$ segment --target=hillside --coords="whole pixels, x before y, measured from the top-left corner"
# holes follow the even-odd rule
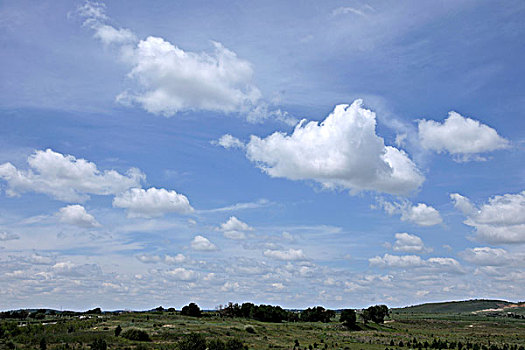
[[[433,303],[429,303],[401,308],[393,309],[397,312],[402,313],[469,313],[492,309],[498,309],[511,306],[514,303],[502,300],[492,300],[476,299],[474,300],[456,301]]]

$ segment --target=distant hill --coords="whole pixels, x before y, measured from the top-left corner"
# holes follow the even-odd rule
[[[457,301],[430,303],[393,309],[397,312],[402,313],[470,313],[493,309],[499,309],[509,307],[517,304],[502,300],[494,300],[477,299],[473,300]],[[521,304],[520,306],[525,306],[525,304]]]

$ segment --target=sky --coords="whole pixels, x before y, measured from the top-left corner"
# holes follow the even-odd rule
[[[525,299],[525,65],[525,4],[521,1],[184,1],[53,1],[3,0],[0,9],[0,309],[41,308],[84,310],[100,306],[103,310],[181,307],[193,301],[207,310],[231,302],[267,303],[295,309],[318,305],[330,308],[358,308],[381,303],[394,307],[437,301],[490,298],[518,301]]]

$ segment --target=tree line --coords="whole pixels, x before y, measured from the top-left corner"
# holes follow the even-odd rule
[[[329,323],[336,315],[335,310],[326,309],[322,306],[310,307],[302,311],[292,311],[286,310],[279,306],[267,305],[263,304],[257,305],[248,302],[240,304],[231,302],[224,306],[219,306],[217,312],[222,317],[239,317],[257,320],[264,322],[272,322],[279,323],[284,321],[291,322],[320,322]],[[375,305],[363,310],[358,314],[355,309],[343,309],[340,313],[340,320],[346,327],[351,328],[355,327],[357,322],[357,317],[360,316],[365,324],[371,321],[375,323],[383,323],[385,318],[389,315],[389,308],[385,305]],[[196,317],[203,317],[202,311],[196,303],[190,303],[182,308],[181,315]]]

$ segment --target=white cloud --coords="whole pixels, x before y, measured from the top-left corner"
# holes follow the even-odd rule
[[[420,226],[433,226],[442,223],[442,219],[438,210],[423,203],[418,203],[417,205],[413,205],[409,202],[405,200],[405,201],[395,203],[391,203],[380,199],[379,204],[389,215],[400,214],[402,221],[409,221]]]
[[[197,275],[198,274],[194,271],[180,267],[165,272],[166,275],[173,278],[177,280],[186,281],[191,281],[196,279]]]
[[[284,283],[277,282],[279,283],[272,283],[271,286],[273,289],[280,290],[282,290],[286,287],[282,284]]]
[[[376,120],[374,112],[362,108],[362,100],[357,100],[351,105],[338,105],[322,123],[301,121],[295,128],[291,135],[277,132],[263,139],[253,135],[246,146],[248,158],[255,163],[270,176],[287,178],[293,180],[315,180],[327,188],[344,188],[356,192],[367,190],[397,194],[407,194],[418,189],[424,180],[423,176],[404,151],[384,145],[384,140],[375,133]]]
[[[165,255],[164,259],[165,263],[170,264],[178,264],[186,261],[186,257],[182,254],[181,255],[180,253],[175,256]]]
[[[184,214],[192,212],[193,210],[187,197],[174,191],[169,191],[162,188],[158,189],[153,187],[146,190],[139,188],[133,188],[116,196],[113,201],[113,206],[127,209],[128,217],[141,217],[148,218],[160,216],[172,212]]]
[[[307,258],[304,254],[302,249],[295,249],[291,248],[287,250],[264,250],[263,255],[269,258],[286,261],[297,260],[304,260]]]
[[[220,290],[223,292],[233,291],[237,291],[240,287],[240,285],[238,282],[234,282],[226,281],[223,286],[221,286]]]
[[[90,278],[102,275],[102,271],[100,267],[96,264],[86,264],[78,265],[69,261],[55,263],[52,268],[53,272],[61,276],[65,276],[79,278],[84,278],[82,277]]]
[[[414,253],[422,253],[432,251],[425,247],[423,242],[421,238],[416,235],[405,233],[396,233],[395,236],[396,240],[393,246],[393,250],[396,251]]]
[[[484,204],[478,208],[471,203],[469,199],[458,194],[451,194],[451,198],[455,202],[455,206],[462,211],[467,218],[464,222],[467,225],[475,228],[475,237],[477,240],[495,244],[502,243],[525,243],[525,190],[520,193],[499,195],[489,198],[488,203]]]
[[[99,39],[102,43],[106,45],[113,44],[119,44],[132,43],[138,40],[130,30],[121,28],[117,29],[111,26],[101,24],[103,25],[98,25],[93,28],[95,31],[95,37]]]
[[[85,208],[80,205],[70,205],[59,209],[58,213],[56,214],[60,222],[71,225],[88,228],[99,227],[101,226],[94,217],[94,216],[86,212]]]
[[[226,134],[222,136],[216,141],[212,141],[213,144],[219,145],[227,149],[232,148],[244,148],[245,146],[243,142],[242,142],[237,138],[229,134]]]
[[[148,264],[164,263],[169,264],[178,264],[183,262],[186,261],[186,257],[182,254],[181,255],[180,253],[175,256],[166,255],[164,256],[143,254],[139,255],[136,256],[137,259],[142,262]]]
[[[218,230],[222,231],[224,236],[231,239],[241,240],[246,238],[246,233],[255,230],[247,224],[241,221],[234,216],[231,216],[228,221],[220,225]]]
[[[17,234],[5,232],[0,232],[0,241],[18,240],[21,237]]]
[[[468,215],[473,213],[477,210],[473,204],[471,203],[469,199],[457,193],[454,193],[450,195],[450,197],[454,202],[454,206],[462,212],[463,214]]]
[[[128,76],[136,82],[138,86],[135,92],[127,92],[120,95],[119,99],[139,103],[148,112],[168,116],[172,116],[181,111],[192,110],[208,110],[226,112],[236,112],[247,111],[260,97],[260,92],[252,83],[253,71],[250,63],[237,57],[235,53],[227,49],[219,43],[214,43],[214,52],[210,54],[202,53],[186,52],[161,38],[151,36],[143,40],[142,39],[128,57],[133,67]]]
[[[420,142],[424,148],[436,151],[439,153],[445,152],[458,157],[457,160],[482,160],[483,158],[476,155],[482,153],[507,148],[509,144],[507,140],[499,136],[496,130],[475,120],[464,117],[455,112],[450,112],[448,118],[442,123],[430,120],[420,120],[418,124]]]
[[[191,248],[195,250],[204,251],[212,251],[217,250],[217,247],[206,238],[200,235],[198,235],[194,237],[194,238],[191,242]]]
[[[371,266],[386,268],[426,268],[438,272],[463,272],[462,268],[459,262],[452,258],[448,258],[438,257],[425,260],[416,255],[409,255],[399,256],[386,254],[382,257],[378,256],[368,259]]]
[[[397,256],[395,255],[386,254],[382,257],[378,256],[368,259],[371,266],[384,267],[392,267],[399,268],[414,267],[423,266],[425,263],[421,257],[414,255]]]
[[[46,194],[56,199],[68,202],[81,202],[89,199],[88,194],[105,195],[118,194],[132,187],[138,187],[145,177],[137,168],[131,168],[124,176],[113,170],[99,171],[94,163],[69,155],[64,155],[48,149],[44,151],[38,150],[28,157],[29,170],[20,170],[10,163],[0,164],[0,178],[7,182],[8,186],[5,193],[9,196],[15,196],[28,191]]]
[[[153,264],[162,262],[162,257],[158,255],[154,255],[140,254],[142,255],[137,255],[136,257],[140,262],[148,264]]]
[[[504,265],[510,262],[511,255],[505,250],[500,248],[495,249],[488,247],[475,247],[477,248],[467,249],[461,253],[461,257],[465,260],[469,262],[477,265],[486,266],[497,266]]]

